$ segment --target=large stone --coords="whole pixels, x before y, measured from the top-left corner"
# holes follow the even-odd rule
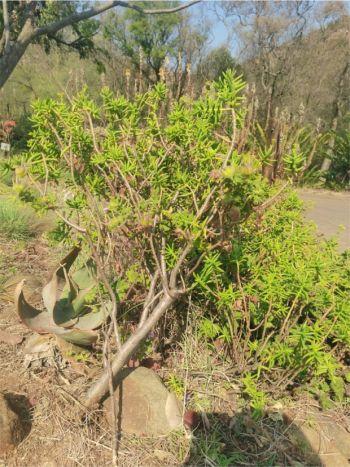
[[[9,402],[4,394],[0,393],[0,455],[5,453],[16,446],[23,438],[23,426],[19,417],[13,410]]]
[[[135,369],[124,369],[116,382],[117,387],[114,394],[114,398],[116,409],[118,429],[123,432],[140,436],[162,436],[167,434],[173,430],[182,427],[183,414],[181,405],[174,395],[167,390],[160,379],[153,371],[143,367],[139,367]],[[110,396],[104,403],[107,419],[111,426],[113,426],[113,416]]]
[[[324,466],[325,467],[344,467],[350,465],[350,434],[344,427],[340,425],[330,416],[318,412],[308,413],[307,418],[296,418],[287,412],[285,412],[283,417],[291,423],[289,434],[291,439],[298,448],[304,451],[307,456],[310,463]]]

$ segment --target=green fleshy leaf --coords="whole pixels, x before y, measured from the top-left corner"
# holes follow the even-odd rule
[[[92,310],[80,317],[76,325],[77,328],[84,330],[92,330],[97,328],[101,326],[105,322],[107,318],[110,314],[112,307],[111,301],[107,303],[101,305],[97,311]]]
[[[42,293],[44,304],[49,313],[53,313],[56,303],[60,299],[67,282],[67,274],[70,268],[79,254],[80,248],[75,246],[68,255],[60,261],[60,267],[55,270],[50,281],[43,289]],[[72,285],[70,283],[70,288]]]

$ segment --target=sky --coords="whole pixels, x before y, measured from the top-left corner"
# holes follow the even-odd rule
[[[190,7],[191,15],[198,21],[203,21],[203,18],[211,24],[210,33],[208,44],[210,48],[216,48],[222,45],[227,45],[234,53],[235,48],[233,43],[229,41],[229,25],[225,23],[222,19],[218,17],[216,10],[217,4],[219,2],[211,1],[203,1],[195,6]]]

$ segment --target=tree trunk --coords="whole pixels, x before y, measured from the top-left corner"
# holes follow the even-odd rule
[[[326,172],[330,169],[331,163],[331,158],[335,142],[334,133],[336,131],[337,125],[337,118],[333,119],[332,128],[333,133],[327,149],[327,155],[323,160],[320,171],[322,172]]]
[[[9,78],[23,55],[27,47],[28,43],[18,43],[18,42],[10,47],[9,46],[9,50],[0,57],[0,89],[2,88]]]
[[[345,78],[348,72],[349,68],[349,61],[347,61],[341,74],[339,78],[337,94],[336,98],[333,104],[334,108],[333,115],[332,129],[333,133],[335,132],[337,127],[338,119],[341,115],[341,101],[343,92],[345,85]],[[330,169],[331,163],[331,159],[328,155],[331,156],[334,146],[334,133],[330,141],[329,148],[327,154],[322,163],[321,172],[326,172]]]
[[[154,310],[145,322],[123,345],[111,364],[112,375],[114,379],[122,369],[128,360],[137,349],[141,343],[147,336],[167,310],[169,309],[176,300],[175,292],[171,296],[167,294],[163,297]],[[93,385],[88,392],[84,402],[85,406],[89,408],[100,402],[101,399],[107,394],[109,387],[109,373],[107,368],[102,375]]]

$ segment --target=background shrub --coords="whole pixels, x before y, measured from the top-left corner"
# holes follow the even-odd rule
[[[38,227],[35,213],[33,210],[26,206],[21,205],[18,201],[7,197],[0,197],[0,235],[9,240],[26,240],[36,235]]]
[[[334,139],[334,145],[331,154],[331,165],[325,176],[326,185],[332,189],[350,189],[350,130],[345,129],[336,133],[332,136]]]

